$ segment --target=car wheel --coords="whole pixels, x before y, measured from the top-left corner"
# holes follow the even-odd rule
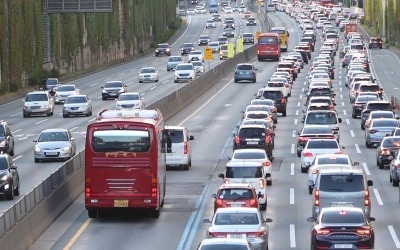
[[[88,217],[91,218],[96,218],[98,214],[97,210],[95,210],[89,209],[88,212]]]
[[[365,144],[367,148],[371,148],[371,144],[366,141]]]
[[[28,115],[24,113],[23,112],[23,117],[26,118],[28,117]]]
[[[35,158],[34,157],[34,162],[37,163],[39,163],[39,159]]]
[[[177,83],[179,81],[175,80],[174,79],[174,83]]]
[[[11,156],[14,156],[15,152],[15,148],[13,144],[13,148],[9,150],[8,154]]]
[[[89,115],[90,116],[92,116],[92,110],[90,110]]]
[[[392,179],[392,186],[397,187],[395,186],[399,186],[399,180]]]
[[[50,112],[45,115],[50,116],[51,116],[51,112]]]
[[[256,79],[252,79],[254,80],[251,82],[256,83]]]
[[[282,116],[285,117],[286,117],[286,111],[285,109],[282,113]]]
[[[301,157],[301,151],[299,152],[297,152],[297,157]]]
[[[159,218],[160,214],[160,209],[152,209],[150,213],[150,216],[153,218]]]
[[[63,118],[68,118],[69,116],[65,114],[63,114]]]
[[[301,167],[301,173],[307,173],[308,171],[307,170],[309,169]]]
[[[144,82],[139,80],[139,83],[143,83]]]
[[[267,207],[267,202],[265,202],[265,203],[260,205],[260,210],[265,211]]]
[[[267,185],[267,186],[271,186],[272,184],[272,180],[268,180],[266,181]]]
[[[20,194],[20,187],[19,178],[17,179],[18,183],[18,184],[14,191],[14,196],[19,196]]]
[[[377,165],[379,168],[380,169],[384,169],[384,165],[381,161],[380,163],[377,159]]]
[[[189,165],[187,164],[188,165],[183,165],[183,170],[189,170]]]
[[[352,118],[354,118],[355,120],[356,116],[353,112],[352,114]]]
[[[13,200],[14,198],[14,186],[15,185],[11,184],[10,190],[8,194],[6,196],[7,200]]]
[[[102,97],[103,102],[105,100],[107,99],[104,97]]]
[[[313,188],[312,188],[309,186],[308,188],[309,194],[312,194],[313,192]]]
[[[235,77],[234,82],[235,83],[239,82],[238,81]]]
[[[158,79],[154,81],[156,82],[160,81],[158,80]]]

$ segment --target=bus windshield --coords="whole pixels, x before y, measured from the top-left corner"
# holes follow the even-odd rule
[[[150,136],[148,131],[140,130],[100,130],[95,132],[94,130],[91,145],[94,152],[148,152],[150,148]]]
[[[274,37],[260,37],[258,43],[261,44],[277,44],[278,42],[278,38]]]

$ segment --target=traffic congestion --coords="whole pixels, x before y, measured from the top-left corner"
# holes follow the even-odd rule
[[[393,211],[398,204],[398,175],[400,139],[399,119],[390,100],[391,86],[385,84],[383,76],[390,77],[378,66],[386,55],[374,57],[378,53],[387,53],[378,37],[367,38],[365,33],[346,30],[346,24],[356,24],[352,10],[337,6],[327,6],[276,1],[274,11],[267,12],[269,30],[261,30],[261,21],[249,2],[220,1],[217,13],[211,13],[209,3],[194,2],[192,8],[181,15],[196,32],[186,34],[180,42],[159,44],[151,57],[112,73],[87,78],[87,85],[82,86],[75,82],[48,87],[45,91],[33,91],[29,96],[47,93],[39,113],[32,113],[32,105],[25,104],[22,113],[10,114],[8,120],[15,125],[18,119],[34,121],[36,125],[60,118],[56,123],[51,123],[53,130],[44,129],[19,135],[24,128],[14,129],[14,140],[33,139],[37,144],[32,152],[32,146],[14,149],[14,144],[7,149],[10,156],[16,155],[10,165],[34,165],[46,174],[59,166],[58,160],[65,161],[84,148],[87,125],[95,120],[92,115],[105,109],[132,109],[145,110],[147,104],[199,77],[211,68],[230,58],[228,45],[237,48],[236,39],[250,37],[247,47],[260,46],[252,60],[240,63],[232,69],[231,76],[218,82],[205,94],[165,123],[172,140],[172,152],[167,152],[166,193],[162,208],[151,216],[126,214],[103,214],[85,211],[82,197],[70,206],[77,213],[68,217],[70,225],[60,229],[60,224],[54,223],[30,249],[110,249],[117,245],[122,249],[140,248],[163,249],[222,249],[222,245],[236,249],[400,249],[398,217]],[[5,195],[8,200],[27,191],[27,171],[19,168],[20,176],[11,187],[12,192]],[[70,144],[58,147],[60,152],[49,151],[39,143],[64,141]],[[214,45],[212,61],[205,60],[204,48]],[[69,87],[68,94],[60,94],[64,87]],[[41,139],[48,135],[54,139]]]

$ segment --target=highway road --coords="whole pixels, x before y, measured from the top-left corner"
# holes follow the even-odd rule
[[[166,200],[159,219],[151,219],[136,215],[112,215],[106,218],[89,219],[83,205],[83,195],[72,204],[42,236],[31,249],[194,249],[205,236],[207,225],[202,223],[202,218],[211,218],[213,212],[211,194],[216,191],[222,180],[215,177],[224,170],[225,159],[232,154],[232,139],[231,134],[240,120],[241,112],[258,91],[274,72],[275,62],[257,62],[255,57],[251,62],[258,68],[257,83],[233,83],[233,75],[218,82],[209,91],[167,122],[168,125],[177,124],[186,126],[195,138],[193,144],[192,167],[189,171],[173,170],[167,172],[167,193]],[[305,78],[310,65],[306,65],[293,85],[292,95],[289,99],[287,117],[280,117],[276,130],[273,170],[273,185],[268,187],[268,206],[264,215],[274,220],[270,225],[270,249],[310,249],[310,223],[305,220],[311,215],[312,198],[307,189],[307,175],[300,173],[300,161],[295,152],[296,139],[294,133],[301,128],[300,120],[304,102]],[[334,84],[337,101],[336,109],[343,121],[340,126],[341,144],[354,161],[358,161],[374,184],[371,188],[372,215],[376,220],[373,224],[375,228],[375,249],[400,249],[400,235],[399,190],[390,184],[388,170],[377,169],[375,158],[376,149],[366,149],[364,142],[364,131],[360,130],[360,120],[350,118],[351,106],[348,99],[348,90],[344,85],[345,69],[340,68],[340,60],[338,55],[335,60],[336,70]],[[97,111],[106,106],[111,106],[113,101],[103,102],[99,100],[101,83],[110,79],[121,79],[129,83],[128,89],[143,92],[148,103],[181,85],[171,83],[173,73],[162,72],[159,84],[137,84],[134,77],[139,67],[154,63],[165,72],[165,61],[161,62],[161,58],[154,62],[154,57],[147,57],[131,64],[122,66],[82,79],[77,80],[76,84],[94,100]],[[384,89],[387,96],[395,92],[400,75],[398,56],[395,52],[384,50],[369,50],[373,72]],[[14,128],[29,141],[45,126],[66,126],[59,113],[53,117],[23,119],[21,114],[9,109],[5,115],[11,122]],[[20,142],[17,149],[17,156],[23,178],[23,187],[42,178],[43,172],[55,170],[59,164],[33,164],[31,144]],[[276,12],[268,15],[277,25],[289,28],[289,51],[297,44],[301,36],[301,31],[295,21],[285,14]],[[85,118],[68,119],[68,127],[73,128],[80,150],[83,146],[84,128],[89,120]],[[195,16],[190,18],[191,22],[185,38],[195,40],[202,31],[206,16]],[[20,111],[20,103],[8,104]],[[314,57],[322,43],[319,42],[313,55]],[[216,32],[211,35],[216,38],[221,28]],[[173,50],[177,51],[177,43]]]

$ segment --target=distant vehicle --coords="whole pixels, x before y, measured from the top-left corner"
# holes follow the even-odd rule
[[[219,12],[218,1],[219,0],[210,0],[209,5],[209,13],[217,13]]]
[[[281,53],[280,42],[279,34],[275,33],[263,33],[259,36],[257,46],[257,55],[258,61],[261,61],[267,59],[272,59],[277,62],[280,58]]]
[[[88,117],[92,115],[92,107],[91,100],[85,95],[72,95],[74,96],[69,96],[65,101],[63,108],[63,118],[66,118],[72,116],[77,116],[84,115]]]
[[[54,98],[51,96],[49,92],[45,91],[32,91],[34,92],[29,92],[26,96],[23,101],[24,102],[23,107],[23,118],[28,117],[32,115],[45,115],[49,116],[53,115],[54,111]]]
[[[194,66],[190,63],[183,63],[177,65],[175,70],[174,83],[180,82],[183,81],[191,81],[196,79],[196,73],[194,69]]]
[[[121,109],[143,109],[145,108],[144,99],[138,92],[128,92],[120,95],[116,101],[116,108]]]
[[[148,82],[153,82],[151,81],[158,82],[159,80],[159,75],[157,70],[153,67],[143,67],[138,73],[138,79],[139,83]]]
[[[158,45],[155,51],[155,56],[158,57],[158,56],[164,54],[162,55],[166,55],[171,56],[171,49],[169,44],[167,43],[161,43],[163,44],[158,44]],[[189,15],[189,8],[187,11]]]
[[[171,142],[164,134],[164,121],[161,112],[157,110],[103,110],[98,115],[97,120],[88,124],[87,129],[85,147],[85,206],[91,219],[102,215],[104,210],[112,210],[119,211],[120,209],[139,208],[148,210],[151,217],[156,218],[160,217],[160,210],[164,203],[166,181],[166,169],[165,154],[171,151]],[[109,186],[118,187],[118,191],[110,191]]]
[[[166,158],[166,163],[167,167],[170,166],[181,166],[184,170],[188,170],[191,166],[191,158],[192,156],[191,143],[194,139],[194,136],[189,134],[189,130],[185,127],[179,126],[165,126],[165,132],[168,137],[171,138],[171,152],[167,153]]]
[[[121,93],[125,93],[127,90],[127,86],[121,81],[110,81],[103,84],[105,85],[101,87],[102,89],[102,100],[106,100],[110,98],[116,99],[117,98],[118,98]]]
[[[80,90],[76,88],[76,86],[71,84],[69,85],[60,85],[57,89],[57,90],[55,94],[55,102],[56,104],[60,103],[64,103],[67,97],[73,95],[75,95],[79,94]]]

